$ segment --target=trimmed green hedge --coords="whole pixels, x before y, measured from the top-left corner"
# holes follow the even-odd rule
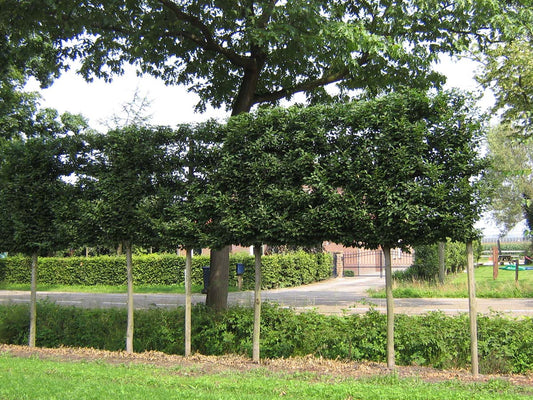
[[[93,257],[39,258],[38,282],[50,284],[79,285],[122,285],[126,283],[125,257],[116,256]],[[262,289],[296,286],[326,279],[331,276],[332,266],[332,259],[330,254],[310,254],[302,251],[283,255],[263,256]],[[139,284],[169,285],[183,283],[184,277],[185,257],[171,254],[152,254],[133,257],[133,265],[134,283]],[[9,257],[0,261],[0,279],[12,283],[29,283],[31,278],[30,259],[22,257]],[[231,272],[230,270],[231,285],[236,285],[235,267],[237,263],[244,263],[243,288],[251,290],[254,286],[254,257],[246,254],[235,254],[230,257]],[[192,275],[193,284],[203,285],[203,266],[209,266],[209,258],[205,256],[193,256]]]
[[[310,312],[300,314],[265,303],[262,309],[261,354],[268,359],[312,354],[318,357],[357,361],[365,360],[381,362],[386,361],[386,316],[373,310],[363,315],[331,316]],[[469,330],[468,315],[448,316],[441,313],[413,316],[397,315],[395,326],[396,360],[399,365],[420,365],[441,368],[468,368],[470,363]],[[59,306],[48,302],[38,302],[37,345],[44,347],[88,347],[112,350],[123,350],[125,345],[126,309],[86,309]],[[480,316],[478,323],[480,367],[482,373],[525,373],[533,370],[533,318],[511,319],[498,315]],[[215,312],[202,305],[196,305],[192,312],[192,350],[206,355],[239,354],[252,355],[253,308],[234,307],[224,312]],[[137,352],[154,350],[172,354],[184,354],[184,308],[136,310],[134,347]],[[28,336],[29,305],[0,306],[0,343],[15,344],[26,344]]]

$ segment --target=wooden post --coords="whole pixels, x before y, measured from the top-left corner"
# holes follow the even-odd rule
[[[260,360],[260,333],[261,311],[261,267],[262,245],[254,245],[253,248],[255,259],[255,280],[254,303],[254,314],[253,337],[253,361],[259,364]]]
[[[493,280],[496,280],[498,276],[499,271],[499,267],[498,258],[499,257],[498,248],[495,246],[492,247],[493,268]]]
[[[440,241],[438,243],[438,251],[439,273],[439,283],[440,285],[444,285],[445,281],[446,270],[445,257],[445,246],[446,242]]]
[[[515,277],[515,286],[518,287],[519,285],[519,259],[516,259]]]
[[[192,249],[187,248],[186,251],[185,274],[185,316],[184,347],[185,345],[184,355],[187,357],[191,355],[191,310],[192,306],[191,295],[191,287],[192,253]]]
[[[31,269],[31,282],[30,305],[30,320],[29,339],[28,343],[29,347],[35,347],[36,343],[36,316],[37,312],[36,307],[36,296],[37,278],[38,258],[38,254],[34,253],[32,256]]]
[[[478,348],[477,327],[477,308],[475,286],[474,263],[472,240],[466,243],[467,259],[467,268],[468,282],[469,304],[470,329],[471,343],[471,357],[472,373],[476,378],[479,373]]]
[[[126,253],[127,284],[127,321],[126,344],[126,353],[133,353],[134,320],[134,309],[133,286],[132,257],[132,249],[131,242],[125,240],[124,245]]]
[[[387,317],[387,364],[388,368],[393,369],[395,368],[395,360],[394,337],[394,302],[392,288],[392,274],[391,251],[390,246],[383,246],[383,251],[385,262],[386,299]]]

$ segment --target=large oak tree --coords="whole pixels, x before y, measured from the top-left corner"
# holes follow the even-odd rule
[[[88,80],[98,76],[110,80],[114,74],[122,74],[125,64],[133,64],[142,72],[162,78],[167,84],[182,84],[200,96],[199,111],[209,104],[216,107],[225,106],[233,115],[248,111],[256,104],[289,99],[296,93],[304,92],[311,101],[321,101],[328,97],[324,87],[335,82],[340,89],[340,95],[351,89],[364,89],[371,94],[400,85],[425,87],[441,84],[443,77],[433,72],[431,66],[440,53],[456,54],[464,50],[474,41],[483,47],[487,39],[492,39],[499,34],[491,28],[493,17],[505,15],[508,7],[519,10],[520,4],[489,1],[462,1],[414,0],[402,2],[383,0],[358,1],[322,0],[202,0],[134,0],[56,0],[44,2],[37,0],[0,0],[0,27],[13,27],[13,40],[25,45],[28,38],[39,38],[45,45],[48,60],[51,53],[57,61],[51,70],[68,65],[67,59],[78,59],[81,63],[80,73]],[[228,276],[223,271],[229,268],[228,247],[212,254],[212,276]],[[209,302],[224,306],[227,295],[227,284],[210,287]]]

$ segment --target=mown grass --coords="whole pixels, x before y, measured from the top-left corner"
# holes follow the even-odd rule
[[[476,291],[477,297],[484,298],[533,298],[533,270],[519,271],[519,276],[518,285],[515,284],[515,271],[499,270],[498,276],[496,280],[493,279],[493,270],[492,266],[480,266],[475,269]],[[393,288],[393,296],[399,298],[464,298],[468,297],[467,281],[467,274],[464,272],[448,276],[444,285],[419,281],[395,281]],[[376,298],[385,298],[385,290],[369,290],[369,296]]]
[[[89,286],[79,285],[40,284],[39,284],[36,290],[46,292],[70,292],[93,293],[127,293],[127,285],[93,285]],[[134,293],[164,293],[183,294],[185,293],[185,289],[183,285],[134,285]],[[0,290],[9,290],[30,291],[30,284],[25,284],[4,282],[0,282]],[[200,293],[203,287],[202,285],[192,285],[192,293]],[[236,288],[230,287],[229,291],[236,291]]]
[[[420,399],[472,399],[527,399],[533,395],[531,388],[516,386],[504,381],[496,380],[485,383],[462,383],[454,380],[441,383],[430,383],[417,379],[401,379],[394,375],[355,380],[304,374],[294,375],[270,372],[261,368],[243,372],[232,372],[205,374],[178,366],[163,368],[149,365],[125,364],[114,365],[101,362],[62,362],[29,358],[18,358],[5,354],[0,356],[0,398],[5,399],[129,399],[217,399],[222,400],[237,399],[241,400],[266,399],[369,399],[413,400]]]

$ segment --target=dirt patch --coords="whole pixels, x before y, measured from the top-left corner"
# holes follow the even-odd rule
[[[159,352],[149,352],[129,354],[125,352],[119,352],[82,348],[62,348],[52,349],[0,344],[0,354],[9,354],[16,357],[37,357],[41,359],[46,359],[69,362],[90,361],[101,361],[113,364],[147,364],[164,367],[179,367],[184,374],[191,375],[211,374],[229,371],[240,371],[245,372],[260,368],[273,373],[294,374],[306,374],[315,375],[320,378],[329,377],[337,379],[350,378],[364,378],[387,375],[392,372],[383,364],[370,362],[349,362],[319,358],[311,356],[282,359],[262,360],[261,364],[254,363],[248,358],[234,355],[218,356],[206,356],[197,354],[189,357],[170,355]],[[475,379],[467,370],[439,370],[427,367],[413,366],[398,366],[395,371],[400,378],[412,377],[430,382],[436,382],[454,379],[466,382],[486,382],[497,378],[514,384],[533,387],[533,373],[526,375],[481,375]]]

